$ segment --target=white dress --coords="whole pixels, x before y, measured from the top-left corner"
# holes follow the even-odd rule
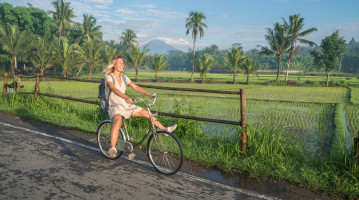
[[[114,119],[112,118],[117,114],[119,114],[127,119],[127,118],[131,117],[131,115],[138,112],[142,110],[142,108],[133,104],[130,104],[126,103],[125,99],[124,99],[113,92],[111,92],[109,98],[109,108],[108,112],[110,119]],[[114,78],[115,82],[114,84],[116,88],[120,90],[125,95],[126,87],[131,81],[125,74],[124,76],[126,79],[126,85],[121,75],[121,87],[119,84],[114,75],[112,74]],[[107,88],[107,83],[108,81],[113,82],[113,78],[110,74],[105,76],[105,83]]]

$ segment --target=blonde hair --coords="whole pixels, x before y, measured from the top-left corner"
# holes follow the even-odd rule
[[[110,62],[104,71],[106,75],[113,73],[115,64],[117,60],[117,59],[121,59],[119,58],[124,59],[120,56],[114,56],[111,60]]]

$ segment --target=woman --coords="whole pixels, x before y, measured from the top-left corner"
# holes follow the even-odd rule
[[[114,158],[117,153],[116,144],[118,138],[119,130],[121,126],[122,121],[122,117],[126,118],[133,117],[144,117],[149,119],[149,115],[148,111],[140,107],[133,104],[133,100],[125,94],[126,88],[127,85],[134,89],[134,90],[151,98],[153,97],[151,95],[140,87],[133,83],[127,76],[123,76],[124,66],[124,59],[120,56],[115,56],[111,61],[105,71],[106,74],[105,79],[105,84],[111,91],[109,98],[109,108],[108,113],[110,118],[113,122],[113,126],[111,132],[111,147],[108,152],[110,158]],[[162,125],[155,117],[152,117],[155,126],[160,129],[164,129],[171,132],[177,128],[177,123],[167,128]],[[123,77],[127,80],[122,80]]]

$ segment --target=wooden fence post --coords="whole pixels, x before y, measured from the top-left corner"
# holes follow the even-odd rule
[[[40,78],[40,74],[37,74],[36,78],[36,82],[34,94],[37,99],[37,95],[39,88]]]
[[[240,109],[241,117],[241,125],[242,129],[241,138],[241,151],[246,152],[247,152],[247,127],[246,120],[247,122],[246,115],[246,96],[245,91],[244,89],[240,89],[240,93],[241,110]]]
[[[4,73],[3,88],[3,96],[6,96],[7,94],[7,88],[4,86],[7,84],[8,78],[8,73],[6,72]]]
[[[354,138],[354,151],[356,159],[356,162],[358,166],[359,164],[359,130],[358,132],[358,137],[356,138]]]
[[[19,91],[21,87],[21,80],[22,82],[21,78],[22,80],[21,76],[23,75],[19,75],[19,78],[17,82],[17,87],[16,92],[20,92]]]

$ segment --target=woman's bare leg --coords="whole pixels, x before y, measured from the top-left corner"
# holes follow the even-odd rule
[[[113,126],[111,132],[111,147],[115,147],[117,142],[119,131],[121,127],[122,120],[122,116],[120,114],[116,114],[113,118],[112,120],[113,122]]]
[[[147,110],[143,109],[142,110],[138,112],[133,114],[132,116],[135,117],[143,117],[149,119],[149,114]],[[157,117],[152,116],[152,120],[153,120],[155,126],[160,129],[168,129],[162,125],[156,118]]]

